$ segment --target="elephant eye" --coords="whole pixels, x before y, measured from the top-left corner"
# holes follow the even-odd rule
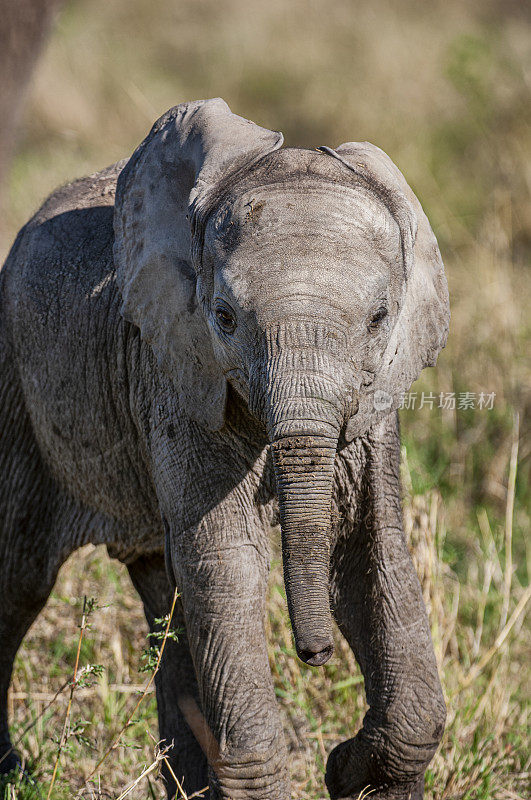
[[[233,333],[236,327],[236,321],[234,316],[230,309],[225,304],[217,303],[215,307],[215,314],[216,320],[221,330],[228,334]]]
[[[372,314],[369,320],[368,324],[368,328],[370,332],[375,332],[378,328],[381,323],[387,316],[388,312],[386,307],[381,306],[376,312]]]

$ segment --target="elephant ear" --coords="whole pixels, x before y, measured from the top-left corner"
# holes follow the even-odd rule
[[[261,127],[232,113],[226,103],[219,98],[179,105],[171,109],[156,122],[146,139],[139,146],[119,176],[116,195],[114,219],[115,236],[114,253],[117,283],[122,295],[121,315],[140,329],[143,339],[150,344],[162,367],[174,382],[181,406],[187,415],[213,431],[223,427],[226,395],[226,380],[216,361],[206,320],[198,297],[201,293],[200,278],[194,269],[192,256],[193,242],[190,220],[209,204],[221,186],[230,185],[231,176],[282,145],[282,134]]]
[[[346,165],[386,204],[398,223],[402,241],[405,287],[397,319],[379,369],[372,383],[361,392],[358,413],[348,422],[346,434],[349,441],[365,432],[381,418],[400,405],[403,394],[419,376],[424,367],[434,366],[439,353],[446,343],[450,316],[448,291],[443,264],[436,239],[419,201],[396,166],[384,152],[370,143],[352,143],[342,144],[336,151],[325,150]]]

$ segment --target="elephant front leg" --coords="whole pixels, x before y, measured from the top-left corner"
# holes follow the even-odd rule
[[[181,594],[187,631],[200,691],[201,710],[190,703],[186,711],[188,721],[206,752],[210,767],[210,797],[237,800],[287,800],[289,793],[286,750],[268,662],[264,624],[268,566],[267,533],[250,521],[254,512],[226,506],[212,512],[196,527],[182,534],[171,531],[172,565]]]
[[[364,675],[368,710],[358,735],[334,748],[329,758],[325,779],[332,798],[357,797],[363,789],[372,790],[371,798],[382,800],[422,800],[424,772],[434,754],[443,733],[446,713],[427,618],[420,587],[408,550],[402,527],[399,485],[399,455],[397,426],[389,423],[381,425],[370,440],[365,452],[366,460],[364,485],[358,498],[358,524],[342,524],[332,558],[332,597],[339,626],[353,650]]]

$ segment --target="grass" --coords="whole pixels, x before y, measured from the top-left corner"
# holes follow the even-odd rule
[[[158,115],[179,101],[222,95],[235,111],[285,133],[287,144],[309,146],[367,139],[384,148],[398,164],[418,194],[438,236],[447,269],[452,305],[451,336],[435,370],[427,370],[413,390],[419,393],[495,393],[493,409],[416,408],[402,411],[405,525],[427,604],[449,712],[445,738],[427,773],[427,800],[520,800],[531,796],[527,712],[529,701],[529,639],[524,606],[529,594],[530,465],[529,410],[530,217],[525,149],[529,142],[529,21],[519,4],[453,0],[353,3],[348,0],[251,3],[241,0],[184,2],[135,0],[76,0],[62,13],[36,76],[11,177],[7,227],[10,238],[56,184],[98,169],[132,151]],[[108,560],[103,550],[86,547],[63,567],[52,597],[19,651],[10,698],[15,738],[35,719],[20,745],[40,789],[11,786],[5,793],[9,800],[46,797],[66,717],[71,733],[62,747],[52,797],[72,798],[128,719],[147,680],[139,671],[147,631],[141,608],[123,568]],[[362,678],[350,652],[338,636],[337,656],[321,670],[309,669],[296,660],[286,610],[279,558],[273,562],[269,607],[270,661],[290,752],[293,793],[302,800],[324,798],[323,772],[328,750],[359,727],[364,711]],[[127,798],[159,797],[156,706],[150,691],[84,797],[117,798],[136,780]],[[102,676],[89,688],[76,688],[68,715],[68,689],[52,699],[74,670],[84,596],[99,598],[78,652],[80,666],[103,664]]]
[[[147,684],[139,670],[147,632],[139,604],[122,565],[109,561],[103,548],[88,547],[74,556],[62,570],[52,598],[25,641],[18,656],[11,696],[14,738],[35,717],[38,724],[24,735],[20,745],[42,794],[25,785],[6,797],[21,800],[46,796],[66,718],[70,717],[70,730],[82,730],[82,736],[70,735],[62,750],[53,798],[72,797],[125,726],[119,745],[102,764],[80,798],[118,798],[131,782],[142,777],[128,797],[164,797],[162,785],[156,781],[158,755],[156,709],[151,692],[135,712],[132,725],[126,725]],[[426,777],[428,800],[487,800],[491,798],[526,798],[529,773],[524,697],[525,685],[525,643],[522,636],[524,600],[530,596],[517,582],[511,587],[510,618],[502,625],[506,579],[491,528],[478,522],[481,538],[476,549],[476,580],[459,581],[446,556],[448,534],[443,503],[438,490],[413,495],[407,457],[404,452],[405,523],[432,623],[433,636],[449,711],[446,735]],[[337,634],[337,656],[319,671],[304,666],[295,656],[281,577],[280,558],[274,558],[270,586],[268,635],[270,662],[290,753],[293,790],[301,800],[325,797],[323,780],[327,752],[360,725],[365,709],[362,677],[347,644]],[[97,590],[101,595],[84,640],[92,646],[84,650],[106,668],[98,681],[73,693],[71,712],[67,714],[68,689],[53,701],[56,690],[69,678],[76,660],[82,604],[64,598],[81,597]],[[70,645],[59,657],[62,673],[50,678],[58,661],[57,650],[49,646],[59,625]],[[43,706],[52,699],[52,705],[41,717]],[[89,664],[80,656],[81,669]]]

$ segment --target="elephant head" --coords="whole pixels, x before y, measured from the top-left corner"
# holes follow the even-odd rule
[[[298,655],[313,666],[324,663],[333,652],[328,581],[334,459],[339,445],[364,434],[382,417],[398,406],[401,396],[424,367],[433,365],[446,340],[449,316],[447,287],[437,242],[419,203],[398,169],[381,150],[365,142],[312,151],[282,147],[282,136],[232,114],[226,103],[218,99],[176,106],[157,122],[119,176],[115,213],[115,257],[124,317],[138,326],[173,382],[183,411],[201,425],[215,431],[223,428],[228,382],[245,399],[253,416],[266,430],[272,450],[280,508],[285,586]]]

